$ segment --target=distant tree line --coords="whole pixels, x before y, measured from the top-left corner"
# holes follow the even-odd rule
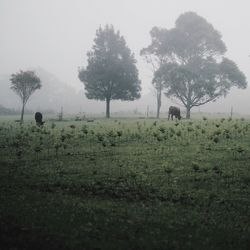
[[[18,109],[8,108],[0,104],[0,115],[19,115],[21,111],[19,110],[21,109]],[[57,114],[56,111],[55,111],[51,109],[46,109],[42,110],[39,110],[43,113],[48,114],[53,114],[53,115]],[[34,114],[34,110],[28,109],[26,109],[25,112],[25,114]]]
[[[0,105],[0,115],[16,115],[20,114],[20,111],[18,110],[7,108],[2,105]],[[30,113],[32,111],[26,111],[26,113]]]

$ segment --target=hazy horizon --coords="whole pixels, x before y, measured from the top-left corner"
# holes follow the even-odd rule
[[[153,88],[151,83],[152,75],[150,68],[139,54],[141,49],[150,45],[150,38],[149,31],[155,26],[169,29],[174,27],[176,19],[183,13],[187,11],[193,11],[203,17],[217,29],[222,35],[222,39],[227,47],[226,57],[234,61],[249,80],[250,76],[249,70],[250,62],[250,37],[248,33],[250,29],[249,4],[247,0],[242,0],[231,2],[223,0],[219,1],[212,0],[207,2],[195,0],[187,1],[182,0],[174,1],[153,0],[145,1],[140,0],[136,1],[129,0],[125,1],[117,0],[97,1],[76,0],[72,1],[66,0],[43,1],[39,0],[0,0],[0,28],[2,35],[0,39],[0,75],[9,75],[20,70],[41,68],[51,73],[61,82],[73,87],[77,93],[85,88],[78,78],[78,67],[86,66],[87,62],[86,53],[92,48],[96,30],[100,25],[113,24],[115,29],[120,31],[130,49],[135,55],[143,90],[141,99],[130,103],[117,101],[111,107],[111,112],[135,109],[145,111],[150,101],[150,110],[156,110],[156,102],[152,92]],[[216,102],[201,106],[200,110],[206,112],[229,112],[232,106],[235,112],[250,114],[248,107],[250,98],[250,92],[249,87],[243,91],[233,88],[228,96]],[[83,102],[89,108],[102,113],[105,109],[105,103],[89,100],[82,94]],[[172,103],[168,98],[163,97],[162,113]],[[147,99],[151,94],[152,100]],[[37,90],[36,96],[40,95]],[[77,102],[76,106],[81,105]],[[17,102],[19,101],[16,95]]]

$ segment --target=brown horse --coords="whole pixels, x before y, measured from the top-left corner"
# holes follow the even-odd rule
[[[175,116],[176,119],[180,120],[181,118],[180,112],[180,108],[174,106],[170,106],[169,108],[168,117],[168,121],[171,115],[171,119],[173,120],[173,116]]]
[[[44,123],[42,120],[43,116],[42,118],[42,113],[38,112],[36,112],[35,115],[36,124],[39,126],[43,125]]]

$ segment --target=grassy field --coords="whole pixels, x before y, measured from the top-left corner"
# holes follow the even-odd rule
[[[177,122],[164,120],[142,119],[102,119],[91,122],[76,121],[60,122],[48,122],[41,128],[30,122],[20,125],[5,119],[0,122],[0,249],[235,249],[250,249],[250,121],[242,119],[203,119]]]

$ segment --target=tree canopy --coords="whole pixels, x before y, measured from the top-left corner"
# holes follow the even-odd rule
[[[24,108],[27,102],[30,97],[36,90],[41,88],[41,82],[39,77],[32,71],[22,71],[22,70],[16,74],[12,74],[10,79],[11,83],[11,87],[10,88],[21,98],[22,104],[21,118],[21,122],[23,122]]]
[[[188,12],[183,14],[176,20],[175,27],[169,30],[155,27],[151,30],[152,44],[142,51],[145,55],[153,56],[162,62],[161,63],[155,73],[153,83],[163,83],[166,96],[178,99],[186,108],[187,113],[186,117],[190,119],[190,111],[192,107],[199,106],[227,95],[231,87],[235,86],[239,88],[246,88],[247,84],[245,75],[240,71],[235,63],[225,57],[226,47],[221,38],[221,34],[210,24],[202,17],[193,12]]]
[[[119,31],[115,32],[113,26],[106,25],[104,29],[101,26],[97,31],[92,50],[87,53],[88,59],[88,66],[79,70],[79,79],[84,83],[87,99],[106,100],[106,117],[110,118],[110,100],[134,100],[140,98],[140,81],[138,77],[138,71],[136,67],[136,60],[130,50],[127,46],[124,38],[120,35]]]

